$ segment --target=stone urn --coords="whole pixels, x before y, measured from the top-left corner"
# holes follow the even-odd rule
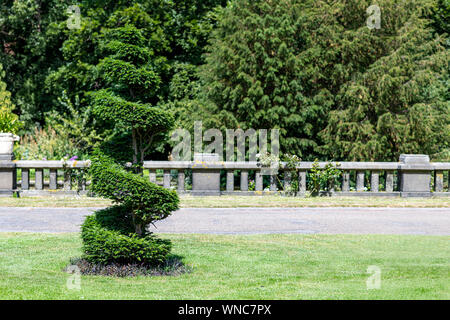
[[[0,133],[0,160],[11,160],[14,158],[13,153],[14,142],[19,140],[21,139],[17,136],[11,133]]]

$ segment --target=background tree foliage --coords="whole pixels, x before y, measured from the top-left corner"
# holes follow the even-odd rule
[[[3,82],[2,79],[5,75],[2,65],[0,63],[0,133],[11,133],[15,134],[22,127],[22,123],[19,121],[19,117],[13,113],[15,107],[11,100],[11,93],[6,90],[6,83]]]
[[[450,0],[438,0],[433,9],[432,13],[430,17],[432,20],[432,25],[436,32],[440,34],[446,33],[448,36],[450,33]]]
[[[208,50],[207,63],[202,69],[203,90],[208,99],[215,103],[210,114],[217,114],[218,122],[229,128],[280,129],[282,150],[304,157],[311,154],[317,146],[315,137],[324,123],[325,117],[331,96],[324,92],[317,97],[317,101],[305,101],[308,83],[313,83],[314,79],[308,79],[309,73],[304,67],[305,62],[301,55],[305,48],[305,41],[310,37],[304,27],[305,11],[313,2],[284,0],[280,1],[244,1],[233,1],[220,15],[218,28],[213,32]]]
[[[22,119],[26,121],[25,132],[33,132],[36,125],[44,126],[48,111],[54,111],[69,118],[72,112],[59,101],[65,99],[63,91],[72,104],[79,98],[77,107],[80,114],[91,114],[90,106],[85,93],[102,87],[102,80],[95,67],[105,55],[99,46],[102,41],[102,29],[109,29],[130,23],[143,30],[145,41],[143,46],[153,53],[152,59],[158,59],[165,62],[165,68],[158,91],[152,98],[151,104],[164,104],[173,97],[169,95],[172,80],[180,70],[190,70],[190,77],[195,77],[195,67],[203,62],[202,54],[210,31],[215,23],[214,16],[210,14],[216,6],[225,5],[226,1],[222,0],[143,0],[119,1],[103,0],[99,1],[85,0],[75,2],[68,0],[10,0],[0,2],[0,59],[7,67],[7,83]],[[92,117],[86,125],[101,136],[104,144],[124,158],[131,157],[131,135],[124,132]],[[67,6],[77,4],[81,9],[81,28],[69,30],[67,26]],[[160,158],[165,148],[158,148],[151,156]],[[91,145],[86,151],[93,150]]]
[[[97,66],[108,54],[101,45],[105,42],[105,30],[131,25],[141,30],[144,41],[139,45],[143,52],[149,52],[148,63],[158,67],[158,85],[139,98],[139,102],[163,109],[173,114],[179,126],[190,128],[195,120],[204,120],[204,127],[233,128],[279,128],[281,132],[281,147],[284,152],[298,155],[304,159],[375,160],[396,160],[401,152],[428,153],[435,159],[448,160],[450,156],[448,51],[449,45],[449,0],[380,0],[375,2],[366,0],[280,0],[232,0],[80,0],[75,3],[71,0],[5,0],[0,2],[0,61],[5,70],[5,82],[16,110],[25,124],[22,133],[34,133],[36,127],[44,127],[58,116],[61,124],[71,124],[69,136],[81,131],[88,137],[82,144],[72,141],[87,153],[99,145],[124,160],[130,161],[132,154],[132,134],[122,127],[94,116],[86,93],[110,87]],[[368,29],[366,8],[375,3],[381,8],[381,29]],[[68,5],[77,4],[81,7],[81,29],[67,29]],[[165,137],[148,157],[154,159],[166,159],[170,147]],[[81,122],[73,117],[83,117]]]
[[[52,110],[55,106],[46,89],[45,80],[49,73],[63,63],[59,48],[61,48],[65,36],[66,22],[67,17],[66,8],[73,1],[65,0],[1,0],[0,5],[0,61],[3,65],[6,73],[5,79],[22,119],[26,122],[26,130],[31,131],[37,123],[42,123],[45,112]]]
[[[379,2],[382,9],[382,25],[380,30],[354,30],[367,35],[356,37],[349,32],[345,32],[343,46],[347,43],[350,48],[357,44],[363,53],[366,49],[373,56],[372,61],[363,68],[355,69],[350,78],[341,85],[335,97],[335,110],[330,113],[327,127],[321,132],[324,142],[324,149],[327,155],[333,154],[340,159],[357,160],[396,160],[401,153],[424,153],[436,158],[447,147],[450,140],[450,104],[448,93],[448,65],[450,58],[449,51],[445,49],[445,38],[434,35],[432,29],[428,27],[429,21],[423,18],[430,13],[432,3],[424,1],[410,1],[401,7],[392,1]],[[342,7],[351,16],[363,8]],[[359,41],[364,38],[368,39],[366,43]],[[359,51],[352,53],[361,56]]]
[[[431,16],[436,5],[435,1],[413,1],[401,2],[390,0],[378,1],[377,5],[381,8],[381,29],[368,29],[366,9],[371,5],[372,1],[310,1],[306,0],[260,1],[243,0],[234,2],[221,12],[219,26],[213,33],[208,51],[207,62],[203,69],[203,91],[214,104],[211,114],[217,114],[218,121],[230,127],[255,128],[280,128],[282,150],[309,159],[316,157],[353,160],[396,160],[401,152],[437,154],[449,143],[448,59],[450,55],[444,46],[445,36],[436,36],[425,18]]]

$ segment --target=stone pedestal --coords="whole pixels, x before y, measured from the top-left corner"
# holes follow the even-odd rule
[[[16,170],[16,166],[14,162],[4,160],[0,160],[0,196],[12,196],[17,187],[16,180],[17,182]]]
[[[399,171],[400,175],[399,180],[400,185],[400,190],[402,197],[431,197],[431,175],[433,168],[430,162],[429,156],[425,155],[407,155],[405,154],[400,156],[400,166]]]
[[[13,163],[14,157],[13,150],[14,142],[19,140],[19,137],[14,135],[10,133],[0,133],[0,196],[12,196],[14,191],[17,187],[16,183],[17,179],[16,174],[16,166],[14,162]]]
[[[198,153],[194,155],[194,166],[192,169],[192,195],[201,196],[220,196],[220,169],[208,169],[212,165],[217,165],[219,162],[219,154],[214,154]]]

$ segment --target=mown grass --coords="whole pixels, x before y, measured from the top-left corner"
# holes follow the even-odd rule
[[[81,256],[81,242],[78,234],[51,235],[43,234],[3,233],[0,237],[0,299],[449,299],[449,262],[448,237],[421,236],[351,235],[262,235],[240,236],[196,235],[163,235],[174,242],[174,254],[183,256],[186,264],[192,265],[194,272],[175,277],[155,277],[113,278],[97,276],[81,276],[81,290],[69,290],[66,285],[69,275],[62,271],[71,258]],[[367,291],[366,282],[368,278],[367,269],[371,264],[381,268],[381,289]]]
[[[223,208],[240,207],[333,207],[450,207],[450,198],[441,197],[427,198],[403,198],[381,197],[307,197],[303,198],[299,197],[292,197],[271,195],[265,196],[232,196],[210,197],[201,197],[185,196],[181,197],[181,207],[199,207],[214,208],[219,207]]]
[[[215,208],[248,207],[412,207],[443,207],[447,208],[450,207],[450,197],[416,198],[367,197],[309,197],[305,198],[280,196],[275,195],[257,196],[225,196],[197,197],[186,195],[180,196],[181,202],[180,206],[186,208],[198,207]],[[54,196],[52,197],[44,197],[0,198],[0,206],[13,207],[105,207],[111,205],[111,201],[106,199],[92,198],[84,196],[76,197],[70,197]]]

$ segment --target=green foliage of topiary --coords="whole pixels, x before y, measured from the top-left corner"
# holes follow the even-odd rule
[[[92,177],[92,181],[91,190],[97,195],[113,200],[114,202],[123,204],[129,209],[135,228],[135,232],[139,235],[144,235],[148,226],[156,221],[164,219],[169,216],[172,212],[178,209],[179,199],[175,191],[170,191],[150,182],[145,178],[127,171],[108,157],[98,152],[92,159],[92,164],[90,170]]]
[[[158,90],[160,79],[154,71],[146,67],[142,68],[137,68],[133,63],[117,59],[104,58],[99,66],[104,77],[108,79],[112,83],[121,85],[125,87],[129,90],[131,89],[136,92],[140,92],[147,91],[146,94],[153,93],[153,94]]]
[[[116,133],[112,136],[100,143],[99,149],[102,150],[102,153],[114,159],[118,163],[124,165],[129,162],[133,154],[131,133],[125,132],[120,134]]]
[[[174,122],[173,117],[166,112],[156,107],[152,107],[149,105],[127,101],[107,90],[101,90],[91,94],[95,105],[94,114],[99,117],[105,120],[115,121],[119,126],[126,127],[130,126],[135,129],[141,128],[146,129],[150,126],[153,130],[153,132],[163,132],[171,128]]]
[[[158,239],[148,231],[148,227],[156,221],[164,219],[178,208],[179,199],[176,193],[153,184],[142,176],[129,172],[111,158],[100,151],[96,151],[93,156],[90,171],[92,178],[91,191],[99,196],[111,199],[120,206],[98,212],[95,216],[86,220],[82,232],[86,260],[97,263],[136,263],[155,264],[162,263],[170,251],[170,242]],[[167,112],[153,105],[151,101],[157,93],[161,79],[160,75],[161,59],[150,59],[154,53],[145,46],[144,31],[127,22],[124,26],[103,30],[101,46],[107,56],[98,63],[97,69],[102,80],[101,89],[89,93],[93,113],[100,119],[113,124],[115,132],[123,134],[131,132],[133,155],[133,169],[141,173],[141,165],[148,150],[159,136],[167,132],[174,124],[173,117]]]
[[[171,242],[159,239],[148,230],[149,225],[166,218],[174,211],[178,209],[179,199],[175,191],[167,190],[152,183],[143,177],[127,171],[109,157],[97,150],[93,156],[90,171],[92,179],[91,189],[96,195],[108,198],[119,204],[103,210],[98,211],[92,216],[87,217],[82,227],[82,236],[84,252],[84,257],[87,261],[97,264],[134,264],[157,265],[164,262],[171,249]]]
[[[103,228],[105,228],[112,231],[116,231],[124,235],[128,235],[135,232],[132,217],[130,213],[130,208],[124,205],[116,205],[111,207],[97,211],[95,213],[95,218],[96,224]]]
[[[161,81],[160,73],[164,59],[150,59],[153,55],[152,51],[144,46],[145,40],[143,35],[144,31],[130,24],[104,31],[104,41],[100,44],[107,56],[98,63],[97,68],[105,85],[103,89],[88,93],[93,107],[94,114],[100,118],[114,124],[115,130],[132,131],[133,163],[137,167],[141,165],[152,144],[161,135],[167,132],[174,124],[174,120],[171,114],[149,102],[157,95]]]
[[[82,226],[82,231],[81,236],[83,241],[84,257],[87,261],[98,264],[107,264],[111,263],[128,264],[136,263],[150,265],[155,265],[163,263],[166,259],[171,249],[171,241],[159,239],[150,233],[144,236],[139,236],[133,232],[132,218],[129,214],[129,208],[125,206],[113,206],[113,207],[98,211],[95,215],[87,217]]]

